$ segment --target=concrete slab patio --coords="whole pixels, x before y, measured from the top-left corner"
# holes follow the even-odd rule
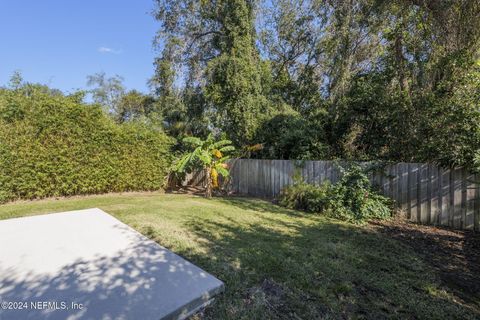
[[[145,237],[126,225],[99,209],[84,210],[5,220],[0,222],[0,319],[96,319],[183,319],[211,300],[213,296],[222,291],[224,286],[222,282],[196,266]]]

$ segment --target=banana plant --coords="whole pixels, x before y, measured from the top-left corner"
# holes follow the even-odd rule
[[[213,188],[218,188],[218,176],[228,177],[229,174],[227,161],[231,158],[225,154],[235,150],[230,140],[223,139],[223,140],[216,141],[212,134],[209,134],[207,138],[203,140],[197,137],[187,137],[183,139],[184,144],[194,147],[193,151],[187,153],[181,157],[174,167],[174,171],[179,172],[184,172],[189,169],[202,169],[205,173],[205,197],[211,197]]]

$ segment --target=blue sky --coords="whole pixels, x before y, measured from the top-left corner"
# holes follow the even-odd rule
[[[158,26],[150,13],[154,6],[153,0],[0,0],[0,86],[6,84],[14,70],[20,70],[27,81],[43,83],[66,92],[86,88],[86,76],[103,70],[108,75],[117,74],[125,78],[125,84],[128,89],[136,89],[144,92],[148,91],[146,81],[154,73],[153,61],[155,53],[152,47],[152,42]]]

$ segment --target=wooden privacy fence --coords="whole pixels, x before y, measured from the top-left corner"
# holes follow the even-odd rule
[[[428,224],[449,226],[458,229],[480,230],[480,210],[479,191],[477,182],[480,177],[470,173],[463,169],[446,169],[432,164],[410,163],[387,164],[381,168],[370,173],[369,177],[373,185],[377,187],[382,194],[394,200],[400,209],[404,211],[409,219],[415,222]],[[236,194],[274,199],[279,194],[282,188],[293,183],[293,177],[296,172],[300,173],[305,181],[312,184],[319,184],[328,179],[334,184],[340,177],[340,169],[335,161],[306,161],[302,162],[291,160],[273,160],[237,159],[231,161],[229,190]]]

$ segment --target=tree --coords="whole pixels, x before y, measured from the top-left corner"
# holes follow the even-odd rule
[[[123,78],[118,75],[111,77],[106,76],[105,72],[100,72],[93,75],[89,75],[87,78],[87,86],[94,87],[90,92],[92,95],[93,101],[101,105],[107,113],[114,113],[118,110],[119,103],[126,90],[123,84]]]
[[[15,70],[10,78],[9,82],[8,87],[14,90],[21,88],[24,83],[24,80],[21,71],[17,70]]]
[[[105,112],[111,115],[114,120],[120,123],[137,120],[144,118],[156,126],[161,126],[161,109],[158,102],[153,96],[142,93],[136,90],[129,90],[128,92],[123,84],[123,78],[117,75],[108,78],[104,72],[100,72],[93,75],[88,76],[87,86],[95,87],[89,91],[92,96],[94,102],[102,106]]]
[[[218,174],[227,178],[229,174],[227,162],[230,158],[225,153],[235,150],[230,140],[223,139],[216,142],[212,134],[209,134],[205,140],[195,137],[187,137],[183,139],[184,143],[194,147],[194,150],[184,155],[177,163],[174,169],[177,172],[185,172],[186,170],[199,168],[205,171],[205,197],[209,198],[212,194],[212,188],[218,187]]]
[[[323,111],[313,115],[307,119],[294,111],[279,114],[264,122],[257,132],[257,136],[256,141],[261,141],[265,147],[255,153],[254,156],[269,159],[302,159],[306,160],[313,159],[330,159],[332,155],[327,139],[325,129],[325,122],[327,119],[327,113]]]
[[[264,95],[262,84],[262,74],[259,70],[259,65],[263,65],[255,45],[256,35],[254,24],[255,20],[255,1],[235,0],[203,1],[157,0],[156,19],[161,22],[160,38],[162,45],[160,58],[156,60],[158,88],[161,99],[168,97],[171,92],[173,70],[181,70],[185,75],[183,80],[189,88],[201,87],[205,97],[203,107],[204,111],[216,115],[213,122],[216,127],[228,133],[236,145],[248,143],[252,138],[264,115],[268,114],[268,102]]]
[[[153,113],[157,112],[157,103],[155,99],[151,96],[143,94],[135,90],[131,90],[121,95],[117,104],[114,111],[114,117],[116,121],[120,123],[141,118],[142,117],[149,117],[153,116]]]
[[[301,158],[316,157],[325,154],[331,157],[368,160],[378,158],[395,161],[434,161],[446,165],[471,166],[480,153],[476,148],[476,130],[474,123],[480,122],[480,118],[474,106],[478,106],[474,78],[471,74],[480,54],[480,0],[341,0],[337,1],[301,0],[258,1],[240,0],[157,0],[156,18],[161,24],[157,39],[162,52],[157,62],[157,76],[161,81],[159,97],[173,97],[182,103],[167,103],[169,114],[182,115],[176,123],[184,132],[206,119],[204,128],[228,135],[237,146],[259,142],[265,147],[258,155]],[[320,114],[321,121],[312,121]],[[283,134],[287,126],[291,132]],[[435,147],[432,141],[441,141]],[[462,85],[470,89],[462,91]]]
[[[218,20],[222,36],[217,39],[216,46],[220,54],[209,62],[207,70],[208,75],[206,89],[206,95],[208,100],[218,112],[216,122],[223,131],[228,133],[236,145],[248,144],[252,139],[264,116],[269,114],[268,102],[262,93],[261,74],[258,67],[261,63],[255,43],[255,31],[254,27],[255,15],[253,2],[241,0],[220,1],[217,7],[218,12]]]

